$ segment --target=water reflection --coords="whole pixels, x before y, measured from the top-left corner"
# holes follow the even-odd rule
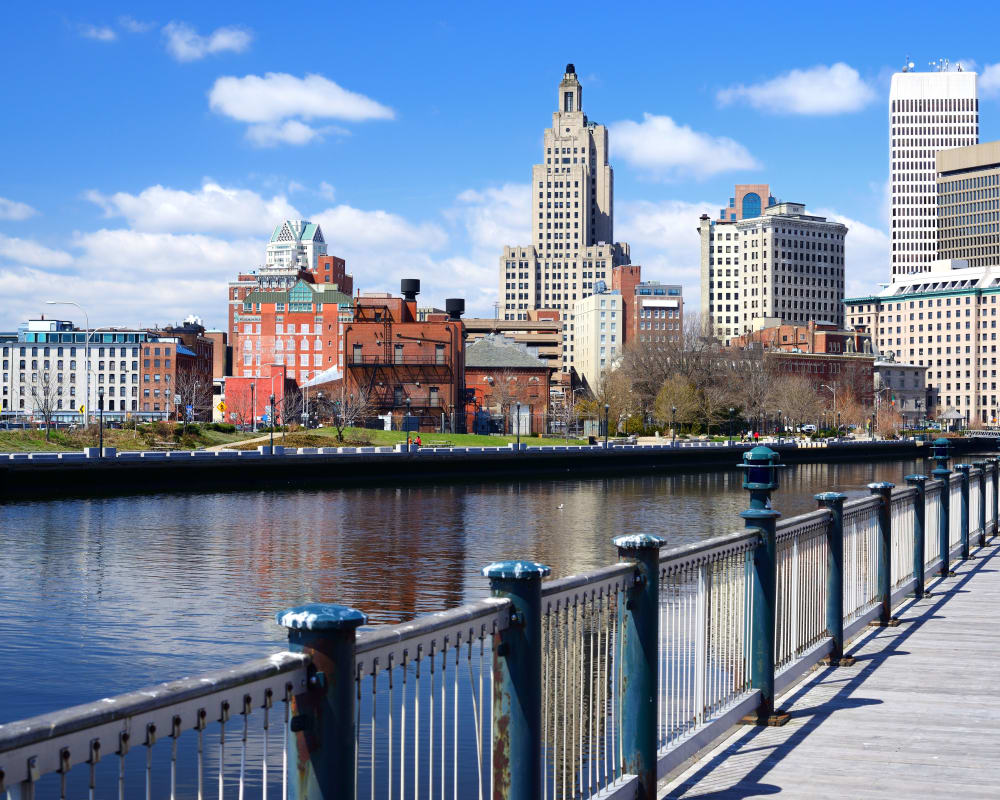
[[[0,721],[16,719],[102,696],[256,657],[281,645],[285,633],[272,622],[276,609],[314,600],[346,603],[365,610],[380,624],[451,606],[487,591],[479,568],[497,558],[530,558],[549,563],[558,577],[614,562],[613,534],[647,530],[676,545],[738,529],[746,500],[737,471],[706,473],[385,488],[173,495],[16,503],[0,506],[0,614],[5,621],[0,660]],[[870,480],[894,480],[926,466],[921,462],[866,462],[855,464],[794,466],[785,470],[775,504],[787,517],[813,509],[813,493],[834,489],[861,496]]]

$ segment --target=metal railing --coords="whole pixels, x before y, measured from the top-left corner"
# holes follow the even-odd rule
[[[770,626],[774,646],[769,668],[787,681],[825,654],[842,652],[843,636],[874,619],[887,623],[890,604],[916,585],[915,566],[940,562],[938,517],[944,483],[928,480],[921,490],[872,484],[873,496],[844,503],[843,495],[822,495],[821,509],[781,522],[773,531],[774,612],[768,621],[757,612],[769,533],[759,526],[676,549],[660,550],[661,540],[644,535],[615,539],[622,561],[586,574],[541,582],[548,569],[529,562],[506,562],[490,576],[494,597],[397,625],[354,631],[364,615],[338,606],[307,606],[278,616],[289,630],[290,652],[0,727],[0,798],[55,797],[136,793],[176,796],[280,796],[296,800],[337,797],[493,798],[499,797],[589,798],[649,787],[648,769],[663,774],[759,705],[766,688],[758,683],[759,625]],[[973,498],[984,492],[984,528],[996,532],[996,487],[1000,470],[995,459],[975,471]],[[961,529],[948,542],[968,541],[971,515],[962,513],[962,474],[950,479],[951,517]],[[519,794],[525,775],[538,777],[537,794]],[[923,504],[923,551],[919,552],[918,509]],[[829,565],[841,558],[840,586]],[[840,623],[831,628],[831,609],[839,610]]]

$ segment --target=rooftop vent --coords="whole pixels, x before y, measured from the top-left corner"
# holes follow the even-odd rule
[[[461,298],[450,298],[445,300],[445,307],[449,317],[453,320],[459,320],[464,312],[465,310],[465,301]]]
[[[419,279],[402,279],[400,285],[400,290],[404,299],[408,301],[413,301],[416,299],[416,295],[420,293],[420,283]]]

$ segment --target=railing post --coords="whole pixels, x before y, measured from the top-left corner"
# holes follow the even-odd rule
[[[276,616],[278,624],[288,629],[289,650],[311,655],[308,685],[303,692],[292,695],[289,711],[288,761],[289,767],[289,797],[295,800],[332,800],[339,797],[353,797],[356,785],[355,762],[355,650],[356,628],[368,620],[363,613],[345,605],[310,604],[280,611]]]
[[[621,734],[625,772],[638,776],[639,784],[636,796],[638,800],[657,800],[657,676],[659,645],[659,550],[665,543],[665,539],[647,534],[618,536],[612,541],[618,549],[619,560],[634,563],[636,568],[635,580],[625,593],[627,601],[619,606],[622,662],[622,705]]]
[[[529,561],[507,561],[490,564],[482,569],[483,575],[490,579],[490,587],[494,597],[508,599],[511,603],[510,625],[493,636],[493,677],[492,774],[495,800],[536,800],[542,792],[541,756],[542,746],[542,674],[541,579],[552,572],[548,566]]]
[[[995,536],[1000,532],[1000,458],[995,457],[991,457],[986,460],[990,466],[992,486],[992,535]]]
[[[843,542],[843,506],[847,495],[835,492],[827,492],[814,495],[819,507],[829,509],[831,516],[827,529],[827,543],[828,547],[827,572],[826,628],[832,640],[832,648],[830,654],[821,661],[828,666],[852,666],[856,659],[844,655],[843,612],[843,573],[844,565]]]
[[[743,718],[744,723],[776,726],[786,724],[790,715],[775,711],[774,674],[775,670],[776,584],[776,521],[781,515],[771,507],[770,490],[777,488],[778,454],[769,448],[759,445],[743,454],[744,463],[739,466],[746,470],[742,487],[750,492],[750,508],[740,513],[747,528],[759,529],[762,541],[747,555],[750,574],[750,660],[751,688],[759,690],[762,696],[756,712]]]
[[[905,475],[905,479],[909,485],[915,488],[916,492],[914,496],[913,505],[914,530],[913,534],[913,571],[915,583],[914,592],[914,598],[919,599],[925,596],[925,533],[926,475],[918,474]]]
[[[879,617],[870,624],[876,626],[897,626],[899,621],[891,616],[892,601],[891,578],[892,552],[891,545],[891,494],[894,484],[887,482],[868,483],[868,488],[872,494],[879,497],[878,516],[878,524],[879,534],[877,542],[877,598],[880,608]]]
[[[949,459],[949,444],[947,438],[941,437],[934,441],[932,447],[933,453],[932,458],[938,463],[931,475],[937,480],[941,482],[941,487],[939,507],[939,522],[938,527],[940,560],[939,577],[943,578],[955,576],[950,569],[950,477],[952,473],[946,466]]]
[[[978,513],[978,517],[977,524],[979,532],[977,543],[977,547],[985,547],[986,543],[986,482],[987,474],[985,461],[979,461],[973,462],[973,466],[979,470],[978,492],[979,496]]]
[[[970,557],[969,514],[970,470],[972,465],[965,463],[954,465],[960,476],[960,527],[961,559],[967,561]]]

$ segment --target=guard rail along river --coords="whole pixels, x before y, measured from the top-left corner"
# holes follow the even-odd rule
[[[997,533],[1000,463],[995,457],[950,469],[948,440],[933,442],[934,476],[906,475],[907,487],[870,483],[870,496],[848,502],[837,492],[817,494],[817,510],[781,522],[770,501],[781,470],[779,453],[762,445],[744,453],[741,466],[750,503],[738,532],[666,551],[660,538],[636,531],[615,537],[620,562],[580,575],[548,579],[550,568],[529,559],[484,565],[493,597],[404,623],[365,629],[364,611],[321,603],[276,611],[276,623],[288,629],[288,649],[234,668],[169,682],[0,727],[0,791],[14,798],[109,794],[140,775],[148,796],[266,796],[316,800],[348,797],[507,798],[655,798],[657,781],[739,723],[774,727],[788,720],[774,698],[820,661],[832,667],[851,667],[847,646],[866,626],[895,626],[894,609],[907,592],[921,596],[930,577],[948,576],[954,559],[965,559]]]

